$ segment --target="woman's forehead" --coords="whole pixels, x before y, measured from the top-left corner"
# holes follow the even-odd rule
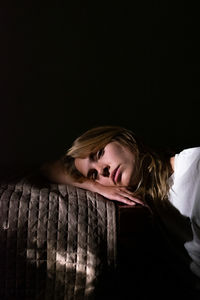
[[[88,172],[89,168],[89,166],[90,162],[89,157],[85,157],[87,158],[75,158],[74,163],[76,168],[83,176],[87,177]]]

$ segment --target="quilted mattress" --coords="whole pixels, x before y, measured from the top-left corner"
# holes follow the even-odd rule
[[[2,182],[0,186],[0,300],[19,300],[45,299],[68,300],[97,299],[100,290],[104,285],[104,281],[115,270],[116,260],[116,213],[115,204],[94,193],[68,185],[60,185],[31,180],[31,176],[26,176],[17,180],[6,183]]]

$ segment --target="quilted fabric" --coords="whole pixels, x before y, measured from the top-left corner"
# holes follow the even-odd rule
[[[0,275],[0,299],[10,300],[18,299],[22,300],[43,299],[69,300],[96,299],[99,286],[106,274],[114,270],[116,262],[116,215],[114,203],[105,199],[97,194],[67,185],[45,184],[33,183],[29,178],[25,177],[9,183],[0,183]]]

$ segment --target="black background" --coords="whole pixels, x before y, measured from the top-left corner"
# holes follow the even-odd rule
[[[39,165],[44,161],[61,155],[70,146],[73,139],[90,127],[105,124],[121,125],[131,129],[151,145],[178,149],[199,145],[199,98],[200,92],[199,12],[196,1],[112,1],[56,1],[52,4],[30,1],[12,3],[0,9],[1,31],[1,40],[0,55],[1,59],[0,78],[1,89],[0,120],[0,160],[1,172],[10,169]]]

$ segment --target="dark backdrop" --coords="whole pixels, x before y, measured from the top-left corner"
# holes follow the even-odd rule
[[[1,172],[10,169],[39,165],[44,161],[61,155],[76,136],[92,126],[107,124],[121,125],[132,129],[148,143],[163,147],[173,147],[177,149],[190,146],[200,145],[199,132],[199,110],[198,106],[200,93],[199,81],[200,77],[199,38],[199,11],[194,1],[163,1],[68,1],[56,1],[52,6],[31,0],[1,8],[1,44],[0,51],[1,57],[0,80],[1,84],[0,151]]]

